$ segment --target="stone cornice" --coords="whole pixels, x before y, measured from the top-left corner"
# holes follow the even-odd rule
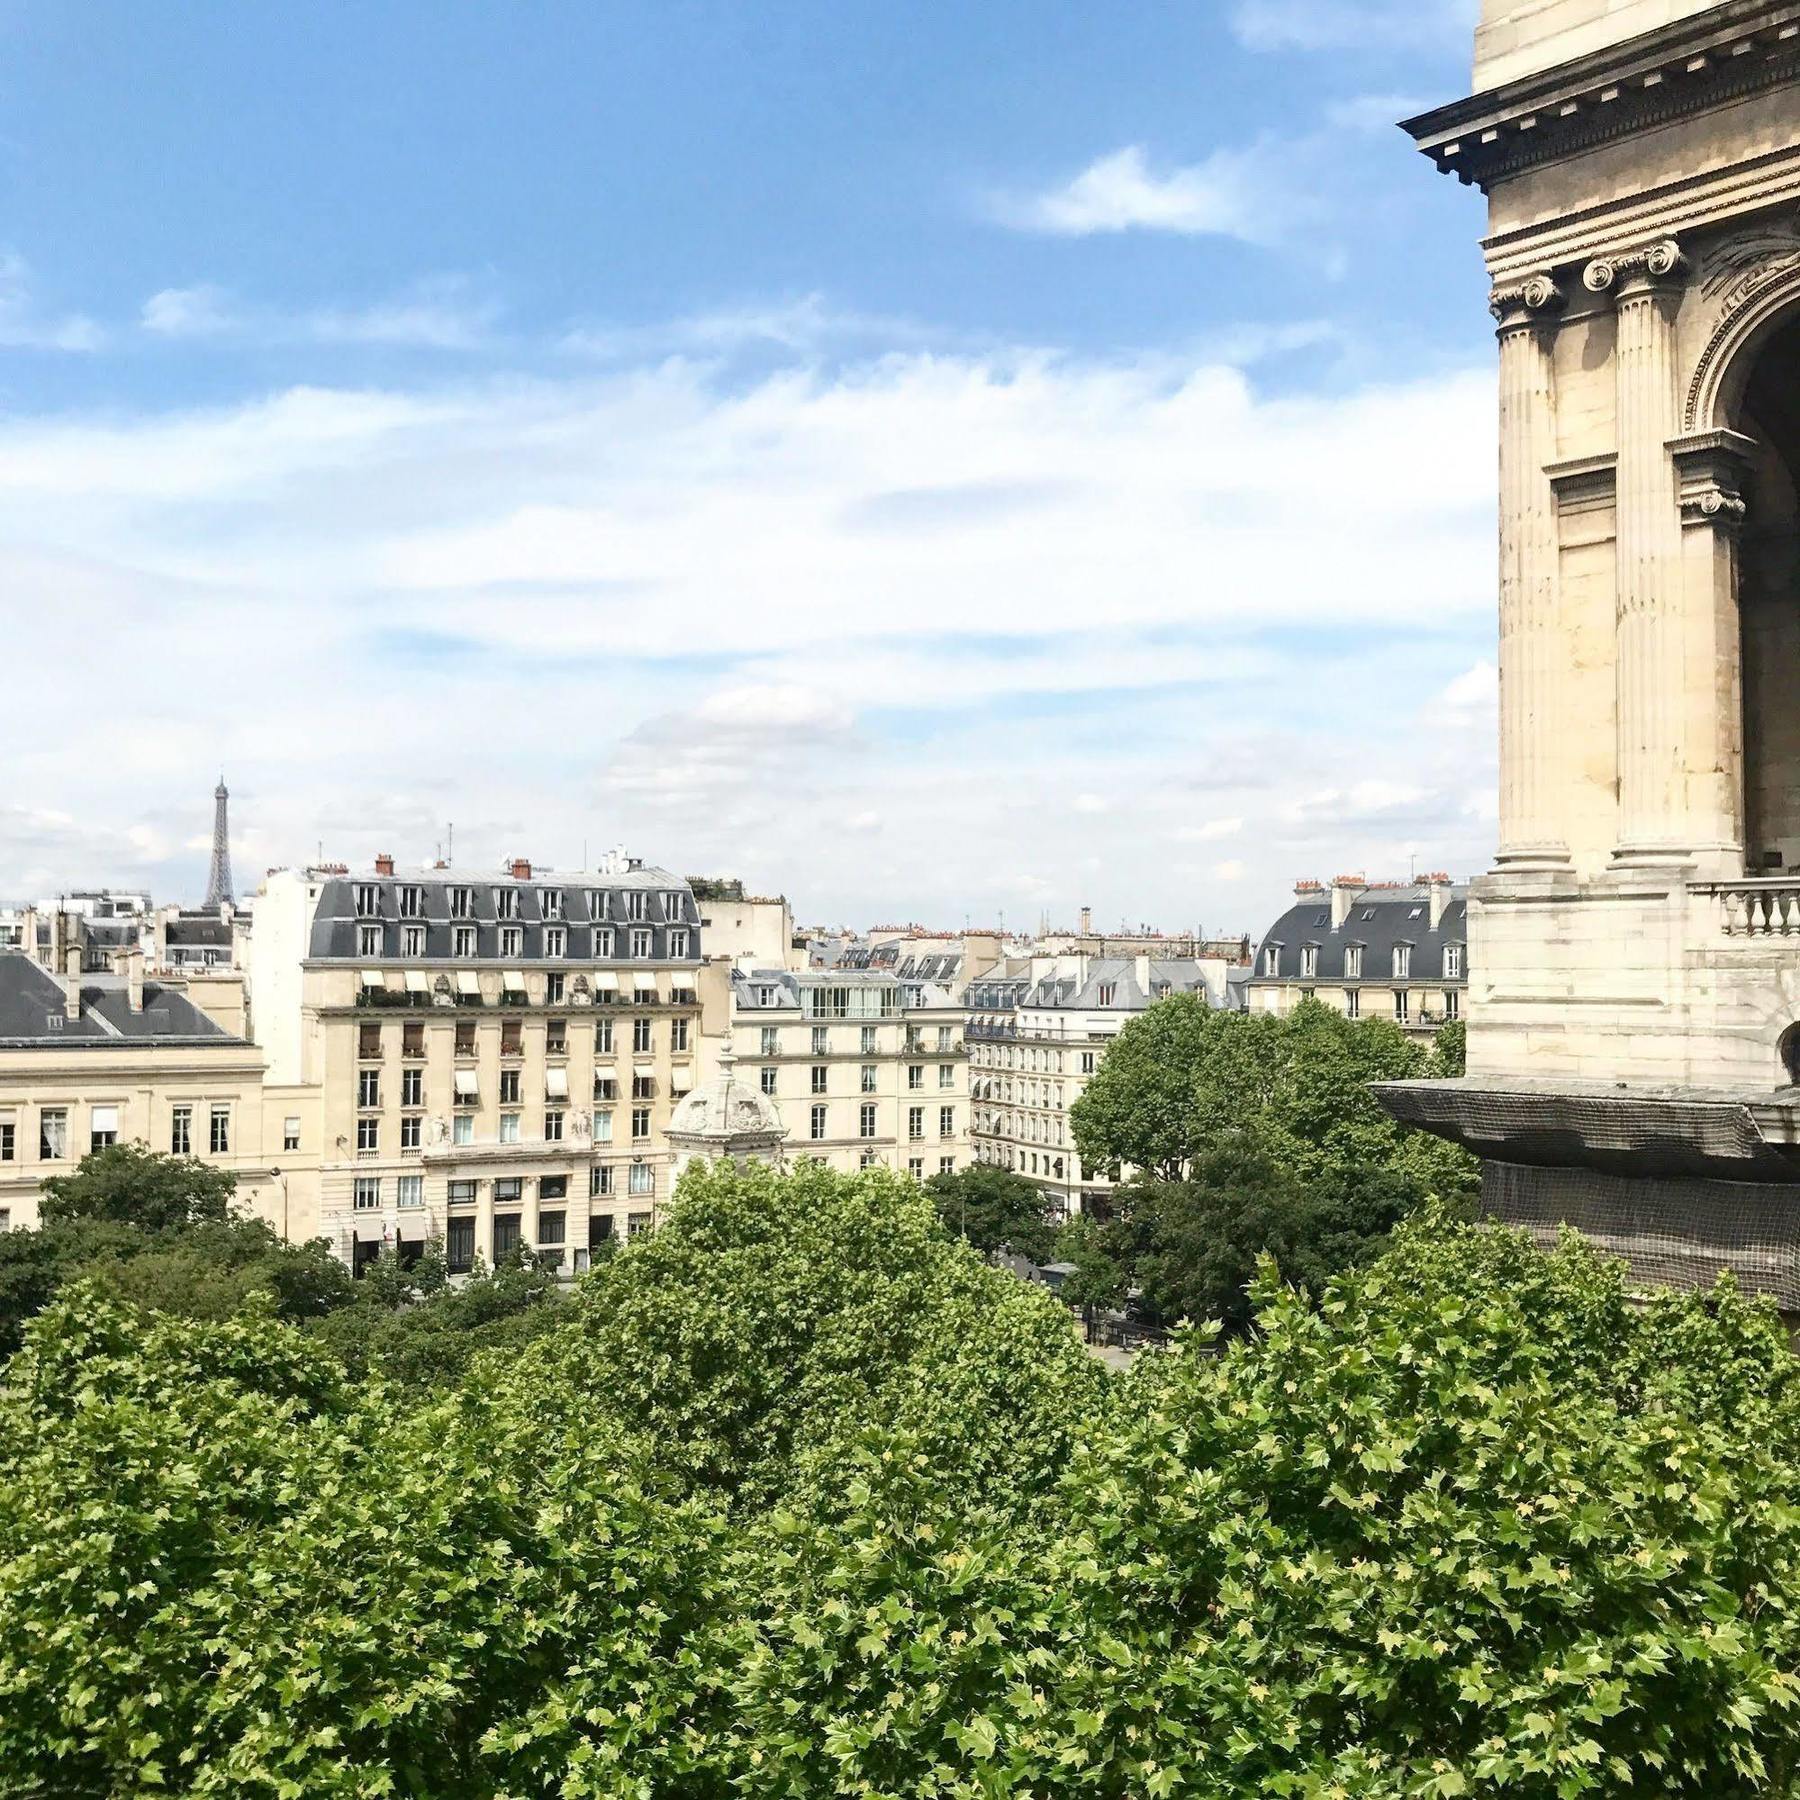
[[[1520,170],[1772,87],[1800,75],[1800,0],[1729,0],[1727,4],[1548,71],[1457,102],[1405,122],[1403,127],[1439,168],[1485,189]]]

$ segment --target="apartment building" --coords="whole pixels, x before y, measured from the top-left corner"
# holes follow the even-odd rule
[[[924,966],[914,958],[906,971],[853,967],[737,970],[731,976],[731,1036],[740,1078],[776,1105],[787,1132],[786,1155],[791,1160],[807,1157],[844,1171],[883,1166],[923,1179],[964,1168],[970,1159],[969,1095],[959,956],[945,951]]]
[[[1463,1014],[1468,985],[1468,891],[1442,873],[1411,882],[1369,884],[1359,876],[1339,876],[1328,886],[1308,879],[1295,886],[1296,903],[1271,927],[1261,943],[1248,991],[1251,1011],[1286,1016],[1304,999],[1315,998],[1353,1018],[1386,1017],[1414,1037],[1428,1037]]]
[[[1113,1184],[1103,1173],[1083,1167],[1069,1122],[1070,1111],[1100,1066],[1109,1045],[1129,1021],[1171,994],[1198,994],[1216,1008],[1233,1004],[1232,965],[1223,960],[1095,957],[1080,954],[1006,959],[973,976],[966,993],[974,1157],[977,1161],[1026,1175],[1043,1189],[1059,1216],[1106,1215]]]
[[[502,1257],[522,1242],[563,1273],[585,1268],[596,1244],[651,1229],[669,1198],[671,1153],[665,1136],[673,1106],[699,1082],[703,1022],[723,1033],[728,1007],[725,965],[704,962],[699,909],[685,879],[620,855],[589,871],[552,871],[518,859],[496,875],[434,867],[403,872],[386,856],[362,874],[337,866],[272,873],[258,898],[249,955],[255,1036],[268,1054],[270,1081],[318,1090],[322,1133],[317,1166],[317,1228],[356,1269],[392,1245],[404,1259],[441,1237],[453,1273]]]
[[[39,1182],[69,1174],[90,1150],[137,1141],[154,1150],[198,1158],[237,1175],[240,1199],[280,1231],[294,1223],[290,1193],[304,1161],[305,1116],[286,1095],[272,1109],[263,1084],[264,1059],[256,1046],[221,1029],[178,990],[147,978],[141,952],[121,951],[115,968],[103,974],[85,968],[83,947],[71,943],[61,976],[19,951],[0,953],[0,1229],[33,1227],[39,1220]]]

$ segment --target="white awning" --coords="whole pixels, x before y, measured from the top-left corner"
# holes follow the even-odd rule
[[[364,969],[361,973],[361,984],[364,989],[378,989],[384,986],[383,977],[381,971]]]
[[[454,1071],[454,1089],[456,1097],[460,1099],[475,1099],[478,1095],[478,1084],[477,1073],[472,1070],[459,1069]]]
[[[474,971],[457,971],[457,991],[463,995],[478,996],[480,992],[479,978]]]
[[[609,992],[616,991],[618,985],[616,974],[612,971],[596,971],[593,977],[593,983],[596,990]]]
[[[550,1068],[545,1071],[545,1087],[546,1097],[552,1099],[566,1099],[568,1095],[567,1070],[560,1068]]]
[[[429,987],[427,977],[424,971],[412,970],[407,970],[404,975],[405,987],[408,992],[429,992]]]
[[[525,991],[525,980],[523,974],[517,971],[506,971],[503,976],[503,986],[507,991],[512,992]]]
[[[685,1095],[692,1091],[694,1084],[693,1072],[686,1068],[678,1068],[672,1072],[670,1084],[671,1095],[677,1097]]]
[[[116,1133],[119,1128],[119,1109],[115,1106],[97,1106],[90,1107],[90,1126],[93,1133],[111,1132]]]
[[[637,974],[634,978],[635,991],[638,996],[646,998],[655,998],[657,994],[657,984],[655,976],[650,974]]]

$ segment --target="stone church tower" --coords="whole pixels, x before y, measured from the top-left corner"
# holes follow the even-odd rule
[[[1395,1113],[1467,1144],[1485,1159],[1489,1208],[1546,1230],[1565,1219],[1629,1255],[1645,1279],[1708,1282],[1721,1264],[1800,1311],[1800,580],[1800,0],[1483,0],[1472,95],[1408,123],[1424,153],[1489,199],[1485,252],[1499,337],[1501,778],[1499,859],[1471,900],[1470,1081],[1389,1089]]]

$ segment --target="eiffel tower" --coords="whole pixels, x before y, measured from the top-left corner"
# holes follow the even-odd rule
[[[209,911],[234,901],[229,848],[228,811],[228,792],[222,776],[215,792],[215,817],[208,886],[204,905]]]

